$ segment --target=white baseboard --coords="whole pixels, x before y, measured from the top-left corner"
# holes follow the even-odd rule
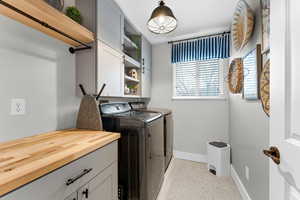
[[[239,177],[232,164],[231,167],[231,175],[235,183],[236,184],[239,191],[241,195],[243,200],[251,200],[251,199],[245,187]]]
[[[198,154],[191,153],[178,151],[174,150],[173,153],[174,153],[174,157],[177,158],[187,160],[198,162],[205,163],[207,163],[207,157],[206,155]]]

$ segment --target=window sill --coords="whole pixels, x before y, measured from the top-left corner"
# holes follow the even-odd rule
[[[218,100],[225,101],[228,99],[224,96],[205,96],[201,97],[172,97],[172,100],[176,100],[174,101],[179,100]]]

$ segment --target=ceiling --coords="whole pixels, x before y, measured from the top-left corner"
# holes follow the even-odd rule
[[[235,6],[238,0],[165,0],[166,5],[172,9],[175,16],[178,20],[178,26],[176,30],[166,35],[157,35],[148,31],[146,24],[153,10],[158,4],[159,0],[115,0],[119,5],[127,17],[136,28],[153,44],[179,39],[187,38],[215,32],[221,32],[225,30],[229,30]]]

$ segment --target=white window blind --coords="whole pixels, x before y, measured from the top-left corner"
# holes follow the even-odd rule
[[[257,73],[258,75],[257,69],[256,50],[254,50],[245,57],[243,61],[244,73],[244,91],[243,89],[244,94],[244,98],[248,100],[257,100],[258,98],[258,80]]]
[[[199,61],[183,62],[174,64],[175,69],[174,70],[174,97],[214,97],[221,96],[223,92],[222,85],[221,75],[222,71],[220,67],[220,59],[214,59],[212,60]]]

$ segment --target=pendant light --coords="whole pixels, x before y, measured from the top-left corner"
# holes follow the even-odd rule
[[[165,6],[165,3],[162,1],[160,1],[158,7],[154,9],[150,18],[147,24],[150,31],[157,34],[163,34],[168,33],[176,29],[177,25],[177,20],[174,15],[172,11],[169,7]]]

